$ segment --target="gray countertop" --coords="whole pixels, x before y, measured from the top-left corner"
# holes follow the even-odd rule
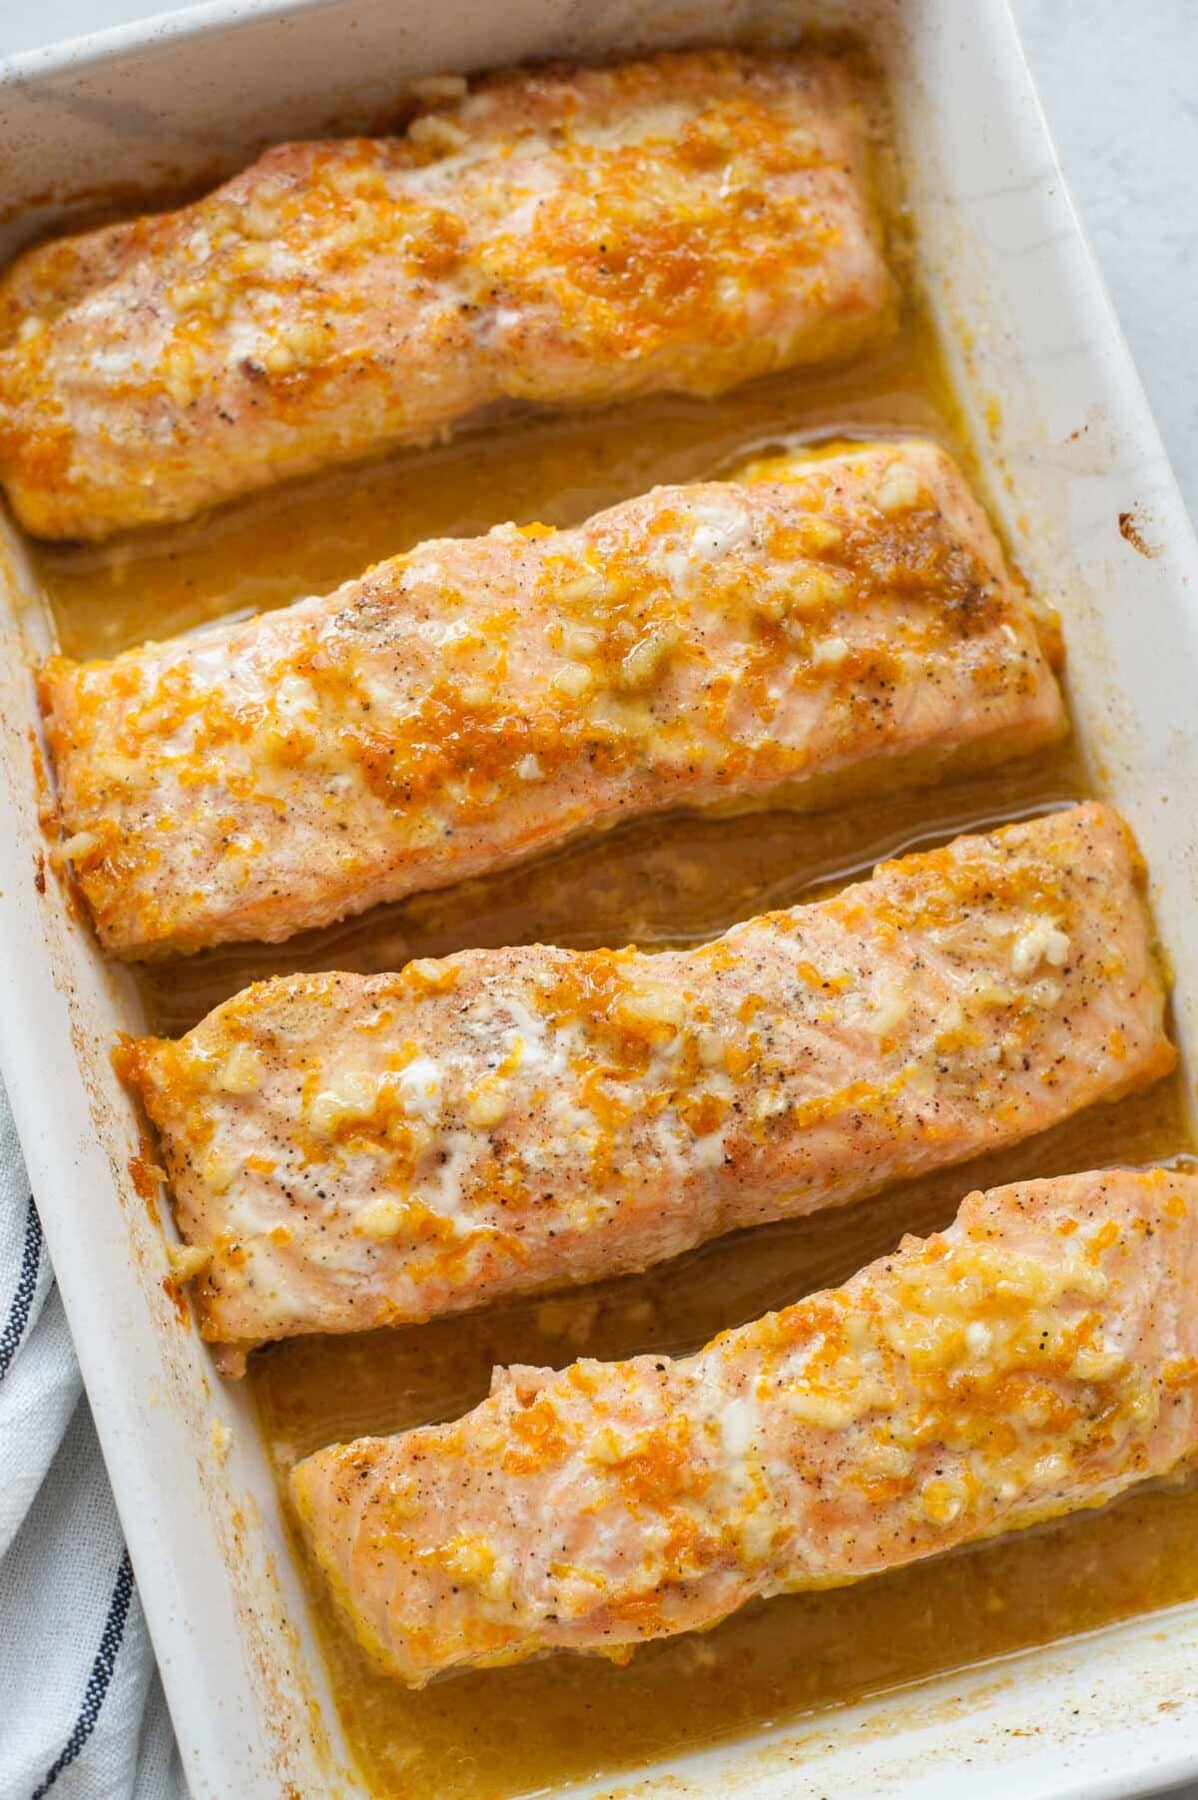
[[[1198,0],[1012,0],[1067,178],[1117,308],[1193,518],[1198,518],[1198,206]],[[0,6],[0,57],[173,8],[142,0],[11,0]]]
[[[1198,119],[1198,4],[1191,0],[1011,0],[1071,191],[1116,307],[1193,518],[1198,518]]]

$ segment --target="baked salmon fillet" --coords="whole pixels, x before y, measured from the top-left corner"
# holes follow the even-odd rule
[[[1066,729],[1051,634],[1010,572],[989,523],[950,458],[927,442],[900,442],[813,460],[788,457],[755,465],[736,481],[657,489],[568,530],[503,526],[478,539],[429,541],[325,597],[93,664],[50,658],[40,683],[67,853],[105,949],[130,959],[241,939],[276,941],[388,900],[476,875],[619,819],[677,805],[827,804],[829,781],[926,779],[950,760],[990,760],[1033,750]]]
[[[298,143],[278,147],[198,203],[33,249],[12,267],[0,295],[0,478],[23,525],[40,536],[98,538],[125,527],[186,518],[220,501],[435,433],[500,401],[582,406],[662,390],[707,395],[781,367],[845,358],[888,333],[895,296],[868,190],[865,129],[857,86],[843,64],[819,56],[711,51],[666,55],[603,70],[561,65],[482,78],[416,83],[428,104],[402,137]]]
[[[881,866],[872,879],[821,902],[761,917],[696,950],[650,954],[529,947],[469,951],[386,975],[302,974],[256,984],[220,1006],[181,1040],[126,1040],[117,1063],[157,1126],[204,1336],[227,1347],[223,1366],[235,1373],[253,1343],[297,1333],[339,1332],[424,1319],[510,1295],[640,1270],[732,1229],[811,1212],[1016,1140],[1164,1075],[1173,1065],[1130,832],[1115,812],[1090,804]]]
[[[750,1599],[842,1583],[1108,1501],[1133,1484],[1174,1472],[1198,1451],[1198,1180],[1157,1170],[1084,1174],[970,1194],[946,1233],[905,1242],[844,1285],[718,1337],[696,1356],[497,1371],[490,1397],[459,1421],[326,1449],[297,1464],[289,1481],[308,1544],[359,1640],[384,1669],[415,1686],[454,1666],[500,1664],[567,1647],[623,1659],[638,1642],[711,1626]]]

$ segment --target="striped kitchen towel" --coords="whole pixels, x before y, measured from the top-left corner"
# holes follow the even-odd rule
[[[2,1085],[0,1085],[0,1800],[186,1800],[187,1791],[125,1545]]]

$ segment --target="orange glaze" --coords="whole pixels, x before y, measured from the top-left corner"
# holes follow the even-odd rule
[[[537,946],[410,962],[398,976],[307,975],[251,987],[223,1005],[180,1041],[137,1039],[119,1061],[159,1131],[182,1234],[204,1261],[198,1292],[205,1335],[234,1346],[308,1330],[341,1331],[422,1319],[516,1293],[642,1268],[730,1230],[859,1198],[898,1176],[944,1165],[1043,1129],[1081,1107],[1157,1080],[1173,1068],[1130,834],[1114,812],[1092,804],[896,862],[822,903],[758,918],[689,953],[572,952]]]
[[[646,1645],[628,1667],[571,1655],[457,1676],[416,1693],[374,1670],[315,1577],[309,1594],[341,1716],[367,1787],[385,1800],[497,1800],[617,1772],[1072,1633],[1198,1596],[1198,1488],[1137,1495],[1113,1507],[843,1588],[751,1605],[711,1632]],[[656,483],[713,479],[771,448],[846,436],[932,434],[979,476],[925,313],[908,303],[897,338],[846,369],[776,375],[708,401],[656,397],[583,416],[531,419],[309,483],[295,483],[186,527],[147,531],[100,548],[38,546],[37,561],[62,652],[82,660],[329,589],[428,536],[476,534],[513,517],[570,525]],[[252,1358],[249,1376],[282,1489],[295,1460],[330,1443],[455,1418],[484,1398],[497,1362],[563,1365],[582,1355],[687,1354],[724,1329],[844,1280],[903,1235],[945,1227],[965,1190],[1098,1165],[1184,1157],[1192,1143],[1186,1100],[1177,1076],[962,1169],[899,1184],[870,1201],[720,1240],[644,1274],[548,1299],[523,1299],[413,1328],[286,1341]],[[709,939],[745,917],[814,898],[894,854],[1083,796],[1093,784],[1070,744],[982,775],[952,776],[935,789],[889,790],[811,815],[780,811],[728,820],[687,816],[649,820],[487,879],[416,898],[275,947],[237,946],[137,971],[151,1028],[176,1036],[252,979],[331,967],[373,972],[483,944],[678,945]]]
[[[560,65],[457,82],[400,137],[285,145],[192,206],[39,247],[15,264],[0,292],[0,476],[24,525],[43,536],[98,538],[129,525],[186,518],[218,501],[441,430],[502,399],[575,406],[660,390],[707,394],[778,368],[848,357],[893,328],[893,294],[870,201],[859,100],[847,68],[819,56],[700,51],[596,70]]]
[[[1083,1515],[849,1587],[785,1597],[749,1607],[710,1632],[646,1645],[626,1667],[589,1657],[559,1655],[511,1668],[459,1673],[416,1693],[376,1669],[347,1626],[321,1575],[312,1571],[312,1601],[329,1653],[333,1680],[371,1788],[393,1800],[495,1800],[617,1771],[737,1734],[797,1720],[800,1715],[1198,1594],[1198,1489],[1135,1496],[1098,1515]],[[894,1188],[871,1201],[725,1239],[648,1273],[573,1294],[526,1300],[395,1332],[293,1340],[251,1358],[249,1378],[282,1482],[296,1461],[327,1444],[456,1418],[486,1397],[495,1363],[564,1366],[582,1355],[611,1360],[635,1354],[687,1355],[725,1328],[787,1306],[808,1290],[836,1285],[895,1246],[906,1228],[926,1235],[949,1224],[966,1187],[1067,1171],[1095,1162],[1168,1156],[1190,1139],[1175,1082],[1167,1082],[979,1163]]]
[[[1066,729],[1053,669],[1053,632],[1009,573],[991,528],[951,460],[936,445],[911,439],[812,459],[772,457],[732,481],[656,489],[565,533],[543,525],[503,526],[480,538],[432,540],[320,599],[95,664],[50,657],[40,676],[68,855],[107,949],[131,958],[250,937],[276,941],[410,891],[446,885],[618,820],[675,806],[754,806],[788,789],[797,804],[819,802],[821,781],[932,778],[948,760],[990,762],[1031,752]]]
[[[380,1665],[416,1687],[452,1666],[509,1664],[551,1647],[625,1657],[642,1641],[709,1627],[752,1598],[852,1581],[961,1545],[1105,1502],[1139,1481],[1168,1475],[1198,1454],[1198,1178],[1156,1170],[1083,1174],[969,1195],[948,1232],[904,1243],[847,1282],[712,1340],[695,1358],[576,1362],[562,1372],[521,1366],[497,1371],[490,1398],[460,1420],[391,1438],[363,1438],[319,1452],[296,1466],[290,1484],[307,1539],[362,1643]]]

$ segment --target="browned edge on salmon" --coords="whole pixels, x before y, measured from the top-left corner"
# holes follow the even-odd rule
[[[118,1062],[157,1127],[204,1335],[227,1347],[231,1367],[254,1342],[305,1332],[341,1332],[422,1320],[504,1297],[644,1269],[724,1232],[852,1201],[882,1187],[1024,1139],[1087,1106],[1152,1082],[1174,1066],[1135,846],[1118,814],[1094,802],[894,861],[829,899],[751,920],[699,949],[651,954],[523,946],[413,962],[397,975],[303,974],[258,983],[223,1004],[182,1039],[127,1042]]]
[[[884,338],[895,323],[895,293],[871,192],[859,85],[843,62],[818,55],[702,50],[594,69],[566,64],[415,85],[423,108],[401,137],[282,144],[198,202],[33,248],[0,283],[0,479],[21,522],[37,536],[101,538],[124,528],[179,519],[286,479],[430,438],[503,403],[582,407],[664,390],[705,396],[781,368],[843,359]]]
[[[415,1686],[450,1668],[510,1663],[548,1650],[584,1650],[623,1660],[639,1642],[711,1626],[750,1599],[844,1583],[1109,1501],[1134,1484],[1174,1473],[1198,1451],[1198,1179],[1163,1170],[1080,1174],[969,1195],[949,1230],[922,1241],[913,1237],[844,1284],[718,1337],[696,1356],[497,1370],[490,1397],[460,1420],[321,1450],[294,1467],[289,1483],[307,1543],[353,1633],[384,1670]]]
[[[124,957],[162,956],[235,940],[277,941],[386,901],[488,872],[619,821],[673,807],[831,806],[849,793],[1030,754],[1066,731],[1053,621],[1030,601],[954,462],[930,442],[911,441],[758,462],[734,480],[659,489],[600,514],[575,530],[503,526],[478,539],[429,541],[324,597],[91,664],[51,657],[40,681],[66,857],[106,950]]]

